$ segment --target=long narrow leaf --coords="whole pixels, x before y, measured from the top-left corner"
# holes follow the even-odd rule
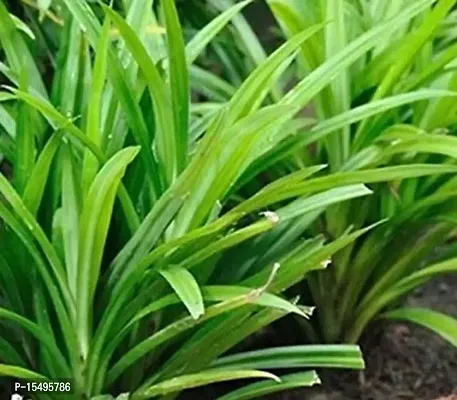
[[[421,308],[403,308],[388,312],[382,315],[383,318],[413,322],[429,329],[436,333],[452,344],[453,346],[457,347],[457,320],[445,314],[430,310]]]
[[[242,379],[247,379],[260,378],[271,379],[280,382],[280,378],[270,373],[261,371],[251,370],[233,370],[229,371],[209,370],[210,371],[201,372],[197,374],[186,375],[156,384],[141,392],[134,394],[140,399],[146,399],[152,396],[163,395],[201,386],[211,383],[219,382]]]
[[[189,107],[190,98],[189,83],[189,73],[187,67],[184,40],[182,31],[174,0],[162,0],[162,6],[164,14],[167,32],[168,52],[169,80],[173,110],[174,130],[175,134],[176,166],[178,175],[184,169],[187,163],[188,143]]]
[[[280,376],[280,382],[262,382],[254,383],[233,391],[217,399],[218,400],[249,400],[255,398],[261,398],[264,396],[274,393],[287,390],[308,387],[310,387],[320,383],[320,379],[315,371],[308,371],[310,372],[299,373]]]

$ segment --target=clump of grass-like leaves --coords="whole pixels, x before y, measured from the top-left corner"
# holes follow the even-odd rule
[[[455,235],[455,159],[457,155],[456,122],[456,75],[454,65],[457,54],[453,27],[456,17],[455,0],[391,1],[316,1],[268,0],[268,4],[289,42],[310,29],[321,29],[300,46],[297,55],[298,63],[290,68],[271,93],[270,101],[280,104],[290,104],[296,100],[295,91],[281,94],[293,75],[307,94],[306,103],[317,121],[299,117],[284,133],[288,135],[253,163],[243,175],[244,193],[251,193],[259,184],[292,173],[297,174],[313,165],[328,164],[326,172],[306,183],[308,190],[362,182],[368,184],[375,194],[328,208],[324,207],[291,222],[283,222],[244,247],[257,249],[258,257],[243,263],[241,270],[246,275],[273,259],[286,258],[298,248],[307,246],[311,255],[330,241],[348,237],[353,231],[378,222],[385,221],[333,255],[326,270],[310,274],[301,286],[302,292],[307,293],[317,307],[317,319],[315,324],[303,323],[312,340],[356,342],[371,321],[377,318],[405,319],[429,327],[456,345],[457,322],[451,318],[427,309],[396,309],[403,296],[437,275],[457,272],[457,260],[452,257],[454,246],[446,246],[437,259],[433,251]],[[216,101],[220,96],[211,78],[206,80],[205,89]],[[228,71],[225,82],[219,77],[217,88],[231,88],[235,82]],[[249,55],[261,44],[244,41],[238,45]],[[247,38],[243,19],[235,27],[240,38]]]
[[[317,249],[313,241],[301,244],[284,259],[265,260],[247,275],[244,264],[258,256],[256,248],[237,250],[233,261],[229,250],[282,224],[309,217],[323,207],[370,193],[359,178],[351,182],[330,181],[320,186],[312,176],[324,167],[317,165],[286,175],[243,199],[237,191],[251,169],[299,121],[295,117],[308,101],[332,80],[332,73],[305,80],[292,89],[285,101],[269,106],[261,106],[282,70],[296,50],[322,28],[318,25],[294,37],[263,62],[225,104],[203,103],[191,104],[189,69],[218,31],[247,3],[228,9],[185,44],[173,0],[161,0],[161,21],[153,14],[152,1],[126,2],[125,18],[108,6],[90,5],[84,0],[65,0],[41,12],[57,17],[43,23],[58,24],[44,30],[32,13],[30,27],[10,15],[2,0],[0,4],[0,41],[5,57],[0,67],[6,85],[0,95],[0,154],[13,170],[12,180],[0,174],[0,325],[0,376],[28,379],[72,378],[75,399],[104,398],[127,392],[122,398],[174,398],[181,390],[232,379],[269,378],[222,396],[223,400],[260,397],[281,389],[313,385],[319,381],[313,370],[276,377],[271,370],[316,367],[363,368],[358,346],[303,346],[276,348],[224,356],[231,348],[266,325],[291,312],[308,319],[312,310],[278,295],[312,270],[325,266],[324,260],[371,228],[346,234]],[[456,171],[454,166],[431,166],[427,173]],[[276,213],[268,209],[280,203]],[[203,121],[199,116],[211,112]]]

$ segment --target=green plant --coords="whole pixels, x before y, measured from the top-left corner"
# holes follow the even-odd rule
[[[228,350],[269,323],[291,312],[307,319],[312,310],[268,292],[274,286],[289,287],[309,271],[323,267],[322,261],[370,229],[366,228],[340,237],[310,254],[311,243],[305,244],[281,263],[265,263],[251,282],[241,282],[238,264],[222,260],[233,247],[274,228],[280,222],[311,215],[318,208],[371,193],[363,184],[333,184],[308,190],[308,178],[323,168],[314,166],[274,181],[245,200],[236,195],[236,183],[271,143],[285,125],[298,123],[294,118],[309,94],[300,84],[293,91],[294,103],[259,107],[274,82],[270,71],[287,64],[295,49],[321,28],[314,27],[286,43],[246,80],[227,105],[220,107],[202,128],[196,128],[195,110],[214,109],[214,103],[189,104],[188,68],[234,13],[231,9],[205,27],[185,46],[173,0],[161,1],[165,37],[149,2],[127,2],[126,20],[106,6],[92,8],[85,0],[60,1],[62,29],[52,26],[61,45],[54,64],[43,77],[28,44],[31,39],[36,48],[51,48],[46,38],[35,31],[30,39],[20,32],[4,3],[0,1],[0,41],[6,59],[0,66],[7,84],[0,94],[0,153],[13,167],[13,179],[0,175],[0,214],[1,224],[0,259],[0,376],[28,379],[73,378],[74,398],[106,399],[125,391],[119,398],[173,398],[182,390],[220,381],[248,378],[268,378],[272,381],[249,385],[221,398],[248,399],[287,388],[312,385],[319,382],[315,371],[285,375],[281,380],[269,371],[277,369],[325,367],[362,368],[363,364],[358,346],[296,346],[225,355]],[[255,249],[236,253],[241,261],[256,257]],[[434,167],[433,172],[455,171],[455,167]],[[268,211],[269,205],[283,204],[277,214]],[[233,284],[217,282],[222,275],[229,277]],[[102,26],[97,15],[104,16]]]
[[[406,294],[436,276],[457,271],[457,259],[448,256],[453,248],[436,259],[435,250],[455,235],[455,174],[425,176],[433,163],[452,168],[455,164],[457,141],[455,137],[456,114],[455,34],[452,27],[456,17],[455,0],[393,1],[322,1],[268,0],[269,5],[286,37],[291,38],[322,22],[323,29],[300,46],[297,66],[290,68],[282,85],[286,85],[293,74],[308,91],[309,110],[317,120],[315,126],[306,118],[283,133],[288,135],[249,167],[242,180],[244,193],[255,189],[259,182],[268,182],[285,174],[296,173],[317,164],[328,164],[328,173],[308,182],[309,188],[337,184],[362,182],[370,184],[373,195],[336,205],[289,223],[283,223],[244,246],[256,249],[259,255],[256,260],[246,260],[241,266],[244,276],[272,259],[284,258],[306,239],[322,232],[328,241],[379,221],[386,221],[332,256],[328,268],[311,274],[301,286],[301,291],[309,294],[317,308],[316,319],[313,324],[299,322],[314,341],[355,343],[370,322],[377,318],[403,318],[429,327],[456,345],[457,321],[430,310],[403,309],[392,311]],[[288,92],[277,104],[289,104],[297,98]],[[334,78],[312,87],[329,73]],[[325,241],[308,239],[317,247]]]

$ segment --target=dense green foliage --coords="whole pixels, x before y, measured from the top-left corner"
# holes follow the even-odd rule
[[[370,321],[378,317],[403,317],[433,329],[456,345],[456,322],[431,310],[403,310],[382,314],[387,309],[398,306],[401,298],[436,275],[457,272],[457,260],[453,259],[454,246],[448,244],[455,232],[455,175],[414,177],[433,163],[455,166],[457,140],[454,136],[457,119],[455,58],[457,54],[454,27],[457,15],[453,8],[456,2],[452,0],[430,1],[321,1],[267,0],[268,4],[285,38],[291,38],[322,23],[322,29],[301,46],[297,54],[297,64],[290,67],[271,92],[270,101],[281,104],[295,99],[285,89],[296,79],[314,83],[326,73],[333,75],[332,83],[310,98],[307,113],[316,119],[317,125],[305,118],[288,132],[289,137],[267,153],[251,167],[244,181],[247,193],[259,183],[315,165],[326,164],[329,175],[318,182],[358,182],[358,177],[370,186],[373,195],[316,211],[314,217],[278,225],[274,231],[254,240],[261,262],[271,260],[270,256],[286,255],[308,237],[317,248],[323,243],[379,221],[385,222],[334,255],[329,268],[311,275],[301,286],[301,292],[309,294],[317,308],[317,320],[311,325],[305,322],[307,335],[313,340],[331,342],[357,342]],[[253,42],[241,16],[230,35],[238,37],[237,51],[245,54],[247,60],[262,59],[261,42]],[[225,82],[219,79],[217,88],[237,86],[230,62],[226,64]],[[221,101],[212,76],[204,85],[213,100]],[[322,233],[322,239],[310,239]],[[221,55],[216,46],[212,53]],[[225,3],[215,0],[211,4]],[[258,261],[248,260],[255,265]]]
[[[304,76],[338,51],[351,46],[351,42],[369,34],[370,30],[390,26],[370,51],[336,75],[336,79],[316,99],[315,110],[318,120],[324,121],[356,105],[367,110],[386,105],[395,98],[400,101],[394,108],[352,124],[350,120],[340,129],[320,143],[318,148],[302,158],[302,164],[327,162],[331,172],[347,173],[397,165],[407,167],[417,163],[438,163],[455,166],[457,140],[454,136],[456,119],[455,72],[449,68],[456,55],[452,26],[455,22],[454,0],[427,1],[353,2],[336,1],[335,8],[322,2],[307,22],[303,17],[306,2],[284,4],[273,0],[268,4],[287,34],[307,28],[308,24],[327,20],[322,39],[303,45],[298,76]],[[409,179],[389,178],[383,183],[370,186],[375,195],[333,207],[320,217],[312,232],[322,229],[329,238],[339,237],[349,229],[354,229],[382,220],[386,222],[333,257],[331,268],[310,278],[307,283],[319,312],[319,336],[329,342],[357,342],[370,321],[377,317],[387,308],[397,307],[402,297],[438,274],[457,272],[457,261],[446,254],[438,254],[444,260],[436,265],[437,248],[455,233],[455,175],[444,175]],[[456,321],[428,310],[405,310],[384,314],[380,317],[401,317],[431,328],[457,346]],[[408,5],[422,9],[412,21],[390,25],[389,19],[397,15]],[[429,90],[447,90],[449,94],[435,98]],[[428,92],[432,98],[425,99]]]
[[[125,19],[108,7],[93,6],[96,13],[83,1],[68,0],[58,17],[63,27],[52,25],[50,32],[59,37],[53,45],[10,15],[4,3],[0,3],[0,40],[5,58],[1,65],[6,84],[1,94],[1,156],[12,168],[12,180],[0,174],[1,251],[0,256],[1,307],[0,375],[27,379],[73,378],[75,398],[91,398],[100,394],[129,392],[132,399],[158,397],[173,398],[182,390],[215,382],[237,379],[268,378],[263,384],[250,385],[224,398],[251,398],[287,388],[315,385],[319,381],[314,371],[299,372],[279,378],[269,371],[277,369],[324,367],[361,368],[363,364],[358,346],[307,346],[276,348],[221,357],[224,353],[262,327],[291,312],[308,319],[312,309],[269,293],[272,284],[288,287],[312,268],[319,268],[323,253],[313,263],[297,267],[304,254],[298,252],[279,268],[277,262],[265,263],[258,278],[250,284],[237,279],[238,265],[220,261],[231,247],[272,229],[278,222],[278,215],[262,211],[280,200],[289,205],[281,218],[290,219],[315,210],[315,196],[302,197],[301,183],[321,167],[315,167],[272,183],[245,201],[238,201],[232,190],[246,168],[260,156],[265,145],[264,131],[275,133],[282,124],[292,120],[300,105],[259,107],[270,84],[269,74],[272,61],[266,62],[234,96],[231,104],[218,111],[200,134],[192,126],[188,69],[210,41],[240,8],[221,15],[185,44],[173,0],[164,0],[160,3],[163,28],[157,24],[150,2],[131,2]],[[332,190],[335,196],[322,192],[329,204],[369,193],[363,185],[351,185]],[[281,50],[281,60],[290,56],[292,50],[312,35],[311,30]],[[50,67],[43,62],[48,55],[34,52],[57,44],[61,45]],[[234,277],[233,284],[221,284],[215,276],[215,268],[223,268],[226,275]],[[256,254],[246,249],[241,259],[250,259]],[[297,208],[296,198],[307,204],[307,208]],[[292,194],[283,193],[283,187],[297,188]],[[303,98],[300,87],[295,92]]]
[[[455,344],[456,321],[428,310],[393,309],[404,295],[436,275],[457,271],[457,262],[453,257],[428,266],[432,251],[454,233],[457,141],[452,135],[456,117],[453,33],[453,0],[434,0],[352,1],[325,1],[271,0],[267,2],[286,40],[269,55],[241,14],[251,1],[209,0],[209,9],[194,1],[176,6],[175,0],[117,1],[113,7],[83,0],[34,1],[13,17],[4,0],[0,0],[1,75],[5,84],[0,94],[0,158],[12,169],[12,176],[0,175],[0,325],[0,375],[19,378],[73,378],[77,399],[129,392],[131,398],[174,398],[183,390],[225,380],[268,378],[224,395],[221,399],[249,399],[287,388],[310,386],[318,382],[316,373],[305,369],[322,367],[363,368],[363,361],[356,345],[318,345],[323,341],[356,343],[370,321],[378,317],[410,320],[431,328]],[[227,354],[238,343],[287,314],[295,314],[314,344]],[[277,377],[272,371],[295,368],[306,371]],[[310,320],[312,309],[298,304],[318,306]],[[195,19],[186,10],[195,9]]]

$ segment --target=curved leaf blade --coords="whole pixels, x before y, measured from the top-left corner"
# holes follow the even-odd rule
[[[130,147],[119,152],[106,163],[97,175],[89,190],[84,206],[80,222],[78,266],[77,289],[77,323],[81,349],[84,355],[88,353],[90,330],[90,318],[92,307],[92,302],[99,275],[105,241],[110,223],[114,202],[119,185],[128,165],[139,152],[139,147]]]
[[[299,388],[310,387],[320,383],[320,379],[315,371],[308,371],[308,372],[285,375],[280,377],[281,382],[270,382],[270,381],[254,383],[233,391],[217,399],[218,400],[249,400],[255,398],[262,398],[267,395],[282,391]]]
[[[0,364],[0,376],[4,376],[17,378],[28,379],[40,380],[47,379],[46,377],[40,374],[30,370],[24,368],[11,365]]]
[[[431,330],[449,342],[454,346],[457,347],[457,320],[445,314],[435,311],[423,308],[403,308],[385,313],[380,317],[395,320],[403,320],[415,323]]]
[[[150,387],[141,392],[135,394],[136,398],[143,399],[149,398],[155,396],[178,392],[183,390],[197,387],[213,383],[222,382],[231,380],[259,378],[270,379],[274,380],[279,383],[280,379],[275,375],[268,372],[253,370],[230,370],[228,371],[210,370],[194,374],[186,375],[174,378],[157,384]]]
[[[178,266],[172,266],[159,270],[159,272],[167,281],[185,305],[194,319],[197,319],[204,314],[204,306],[202,293],[197,282],[191,273],[187,270]]]
[[[190,41],[186,46],[186,52],[187,64],[190,65],[194,62],[205,48],[211,41],[229,22],[229,21],[245,7],[254,0],[246,0],[234,5],[223,12],[215,18],[199,31]]]
[[[355,345],[303,345],[299,346],[286,346],[240,353],[223,357],[212,363],[212,366],[219,368],[239,368],[272,369],[295,368],[313,367],[332,368],[341,368],[364,369],[364,363],[361,352],[359,347]]]

